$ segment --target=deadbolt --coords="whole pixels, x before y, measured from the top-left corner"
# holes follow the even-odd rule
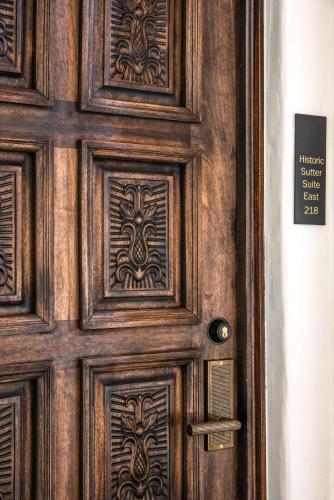
[[[232,330],[228,322],[223,318],[214,318],[210,323],[208,327],[208,333],[209,339],[213,342],[217,344],[221,344],[227,341],[232,335]]]

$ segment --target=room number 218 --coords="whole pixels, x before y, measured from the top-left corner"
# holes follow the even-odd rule
[[[309,215],[318,215],[319,213],[319,209],[318,207],[308,206],[304,206],[304,214]]]

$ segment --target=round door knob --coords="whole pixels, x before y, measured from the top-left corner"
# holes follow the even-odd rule
[[[208,333],[209,339],[213,342],[217,344],[221,344],[227,341],[232,335],[232,330],[228,322],[223,318],[214,318],[209,324],[208,329]]]

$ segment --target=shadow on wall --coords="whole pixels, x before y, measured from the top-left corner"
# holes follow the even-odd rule
[[[266,115],[265,143],[266,145],[265,204],[266,220],[265,224],[266,246],[266,347],[267,351],[266,372],[267,400],[267,446],[268,500],[285,500],[285,493],[286,479],[285,475],[286,465],[284,417],[285,413],[286,373],[284,351],[284,317],[282,287],[282,243],[281,204],[273,201],[281,199],[282,184],[283,146],[282,128],[283,114],[282,98],[283,90],[281,75],[281,59],[282,7],[279,2],[273,2],[270,9],[266,9],[266,59],[265,63],[266,75],[265,103]]]

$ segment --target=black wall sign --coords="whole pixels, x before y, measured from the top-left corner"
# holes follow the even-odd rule
[[[295,224],[302,224],[325,225],[326,197],[326,117],[295,114],[295,196],[294,219]]]

